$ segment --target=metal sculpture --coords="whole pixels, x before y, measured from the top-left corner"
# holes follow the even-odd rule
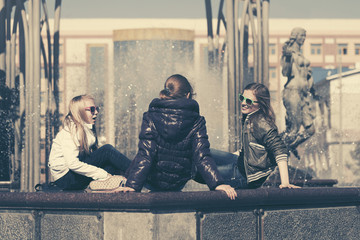
[[[22,0],[10,1],[0,0],[0,71],[3,73],[5,80],[0,83],[2,88],[8,88],[15,92],[18,92],[18,96],[13,107],[18,118],[14,121],[10,127],[14,129],[12,146],[14,150],[9,157],[12,173],[9,180],[10,185],[9,188],[15,188],[24,191],[33,191],[34,185],[40,182],[40,111],[41,61],[40,56],[42,52],[45,76],[48,82],[45,107],[47,119],[46,123],[46,146],[49,150],[49,143],[58,130],[59,106],[58,82],[59,62],[59,25],[61,0],[56,0],[55,7],[55,18],[54,37],[53,41],[51,39],[46,2],[45,0],[28,0],[30,1]],[[48,49],[46,53],[42,40],[41,31],[44,22],[46,26],[46,34]],[[51,42],[53,42],[54,55],[54,63],[52,65]],[[43,8],[43,19],[40,20],[41,4]],[[55,102],[55,105],[51,103],[53,98]],[[46,150],[46,155],[50,152]]]
[[[241,116],[240,105],[238,102],[238,95],[242,92],[243,86],[251,82],[257,82],[262,83],[268,86],[269,64],[268,56],[269,56],[268,42],[269,30],[268,24],[269,8],[269,0],[226,0],[226,20],[223,13],[224,0],[220,0],[217,22],[216,36],[214,40],[212,25],[212,9],[210,0],[205,0],[208,31],[208,35],[209,67],[213,69],[217,68],[221,72],[223,68],[225,49],[227,50],[228,92],[229,136],[229,151],[236,151],[239,147],[239,139],[241,135]],[[221,21],[226,29],[226,40],[220,48],[219,43],[220,31]],[[253,57],[253,63],[250,67],[248,62],[249,44],[249,39],[252,39],[254,52]],[[240,9],[243,9],[240,17]],[[239,18],[241,20],[239,27]]]

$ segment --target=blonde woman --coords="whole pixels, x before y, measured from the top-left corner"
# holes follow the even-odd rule
[[[94,126],[99,110],[91,96],[87,95],[81,95],[73,98],[69,105],[69,111],[64,120],[63,128],[57,135],[53,142],[49,159],[49,168],[55,184],[59,188],[63,190],[81,190],[86,189],[89,184],[91,190],[102,191],[110,191],[118,188],[124,185],[126,180],[124,177],[112,174],[124,174],[131,161],[112,146],[108,144],[98,148],[96,132]]]

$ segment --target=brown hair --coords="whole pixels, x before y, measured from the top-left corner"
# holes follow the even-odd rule
[[[69,129],[74,141],[77,138],[79,142],[79,151],[80,153],[84,152],[88,154],[90,150],[88,146],[86,134],[84,127],[84,121],[86,118],[85,105],[85,101],[88,100],[94,100],[94,98],[89,95],[81,95],[74,97],[70,102],[69,107],[69,111],[64,120],[63,126],[67,126]],[[94,132],[96,138],[96,134],[94,130]],[[97,140],[96,143],[94,144],[97,144]]]
[[[270,94],[268,89],[265,85],[258,83],[250,83],[243,89],[246,90],[252,90],[254,95],[255,95],[260,106],[260,110],[264,113],[266,119],[271,122],[275,124],[275,114],[273,108],[271,107],[270,100]]]
[[[191,85],[187,79],[183,76],[179,74],[175,74],[167,78],[164,85],[164,89],[160,91],[159,97],[162,99],[171,99],[186,98],[189,93],[189,95],[190,100],[194,96],[193,89]]]

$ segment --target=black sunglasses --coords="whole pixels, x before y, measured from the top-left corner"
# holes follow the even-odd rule
[[[251,99],[245,97],[241,94],[239,94],[239,98],[240,102],[244,102],[245,100],[245,103],[249,106],[253,105],[253,103],[258,103],[258,101],[255,101]]]
[[[89,106],[91,107],[86,107],[85,109],[86,111],[90,111],[92,113],[90,114],[95,114],[95,109],[98,113],[99,111],[99,107],[97,106]]]

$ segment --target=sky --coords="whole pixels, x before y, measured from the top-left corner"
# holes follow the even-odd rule
[[[62,0],[61,18],[65,18],[205,18],[205,0]],[[270,18],[360,18],[360,0],[270,0]],[[213,17],[216,18],[220,0],[211,0],[213,11]],[[49,9],[53,9],[55,0],[48,0],[49,13],[54,12]]]

